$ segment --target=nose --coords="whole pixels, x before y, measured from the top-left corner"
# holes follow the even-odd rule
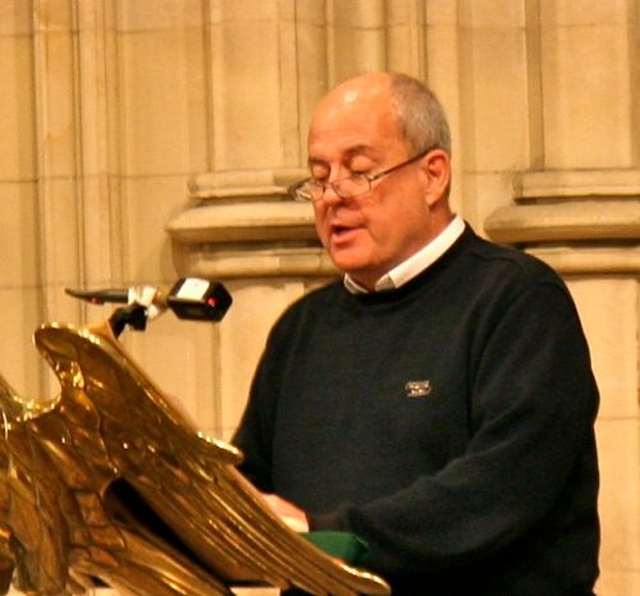
[[[327,206],[341,202],[345,198],[340,195],[336,185],[334,182],[328,182],[325,186],[324,192],[322,196],[321,201]]]

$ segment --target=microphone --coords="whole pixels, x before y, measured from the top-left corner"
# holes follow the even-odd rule
[[[66,288],[65,292],[70,296],[84,300],[92,304],[102,305],[108,303],[116,303],[141,306],[145,308],[147,317],[153,318],[170,308],[179,319],[198,321],[220,321],[226,313],[232,302],[232,297],[221,283],[199,278],[179,278],[167,294],[152,286],[145,285],[126,288],[107,288],[95,290],[82,290]]]
[[[129,289],[114,289],[110,288],[90,291],[91,290],[77,290],[66,288],[64,293],[76,298],[82,299],[93,304],[100,305],[107,303],[117,303],[128,304],[129,300]]]

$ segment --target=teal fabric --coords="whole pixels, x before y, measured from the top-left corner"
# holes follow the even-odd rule
[[[363,567],[367,565],[369,551],[367,543],[354,534],[346,532],[334,531],[311,531],[302,535],[317,547],[333,557],[339,558],[346,563],[358,567]]]

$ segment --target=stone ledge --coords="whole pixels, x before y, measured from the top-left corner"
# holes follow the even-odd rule
[[[499,208],[490,215],[485,222],[485,230],[491,239],[501,243],[518,244],[549,242],[640,240],[640,200],[575,200],[552,204],[516,205]]]
[[[194,245],[178,251],[174,251],[174,264],[179,275],[213,279],[263,278],[274,277],[333,277],[339,274],[322,247],[245,247],[241,250],[223,249],[212,250],[206,245]]]
[[[273,169],[249,170],[233,170],[217,172],[205,172],[192,176],[187,184],[189,197],[194,199],[207,200],[214,200],[224,198],[240,198],[249,200],[258,198],[283,197],[288,186],[309,176],[308,170],[304,168],[275,168]]]
[[[640,169],[605,169],[599,170],[554,170],[525,172],[515,177],[513,186],[515,203],[498,209],[486,219],[484,229],[490,238],[499,243],[517,245],[536,255],[564,275],[578,274],[635,273],[640,272]]]
[[[607,169],[605,170],[560,170],[528,171],[516,176],[513,184],[515,201],[534,199],[554,199],[586,197],[622,198],[627,197],[640,199],[640,169]]]
[[[181,244],[207,243],[212,245],[232,243],[247,243],[271,241],[275,242],[290,241],[307,241],[316,239],[313,209],[311,205],[285,200],[264,201],[253,198],[243,202],[213,201],[199,204],[182,212],[166,225],[166,230],[174,241]]]
[[[174,265],[181,275],[198,276],[210,278],[239,278],[305,276],[332,276],[337,273],[316,237],[313,207],[309,204],[297,203],[286,196],[286,187],[308,175],[307,170],[302,168],[276,168],[260,170],[243,170],[201,173],[191,178],[188,183],[188,194],[194,203],[168,223],[165,228],[172,240]]]
[[[562,275],[566,276],[589,275],[636,275],[640,273],[640,246],[626,246],[622,245],[607,247],[574,247],[570,246],[540,247],[533,248],[526,250],[544,261]]]

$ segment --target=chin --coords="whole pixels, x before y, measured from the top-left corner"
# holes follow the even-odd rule
[[[334,264],[341,272],[346,273],[355,278],[361,277],[365,275],[365,270],[360,264],[356,262],[352,259],[341,258],[337,258],[331,255],[330,255]]]
[[[368,254],[363,254],[363,251],[349,250],[329,250],[328,253],[333,263],[340,272],[348,274],[355,279],[360,279],[367,280],[373,277],[377,280],[375,269]]]

